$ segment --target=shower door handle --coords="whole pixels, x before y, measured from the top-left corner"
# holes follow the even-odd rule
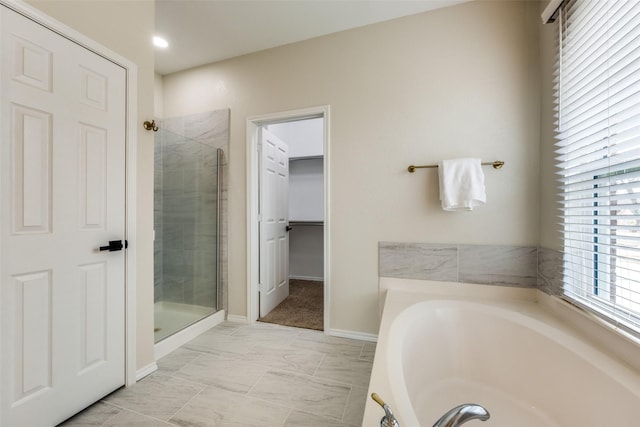
[[[119,251],[125,248],[121,240],[111,240],[113,241],[109,241],[109,245],[105,246],[100,246],[99,249],[101,251],[107,251],[111,252],[115,251]]]

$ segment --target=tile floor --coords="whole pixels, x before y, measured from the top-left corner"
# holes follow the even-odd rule
[[[158,361],[159,370],[131,387],[118,390],[60,425],[65,427],[90,426],[181,426],[185,427],[212,426],[337,426],[348,427],[361,425],[375,347],[375,343],[326,336],[321,332],[262,323],[252,325],[224,322]]]

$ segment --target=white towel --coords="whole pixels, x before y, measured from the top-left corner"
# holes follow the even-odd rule
[[[476,206],[486,203],[486,198],[483,173],[480,159],[468,158],[442,160],[438,165],[440,192],[440,198],[443,210],[447,211],[462,210],[471,210]]]

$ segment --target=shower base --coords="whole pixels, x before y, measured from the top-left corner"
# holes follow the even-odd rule
[[[215,310],[209,307],[170,302],[161,301],[154,304],[154,314],[155,318],[154,335],[154,341],[156,343],[215,312]]]

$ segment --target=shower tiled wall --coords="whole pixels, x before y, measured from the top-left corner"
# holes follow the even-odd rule
[[[226,308],[227,259],[227,176],[229,144],[229,109],[161,120],[160,141],[156,141],[155,152],[155,201],[154,205],[155,251],[155,300]],[[218,294],[216,287],[217,277],[219,281],[221,301],[217,301]],[[221,152],[220,161],[218,165],[218,148]]]
[[[537,288],[551,294],[557,294],[561,291],[562,253],[553,250],[531,246],[473,245],[439,244],[402,242],[379,242],[379,276],[426,280],[430,280]]]

